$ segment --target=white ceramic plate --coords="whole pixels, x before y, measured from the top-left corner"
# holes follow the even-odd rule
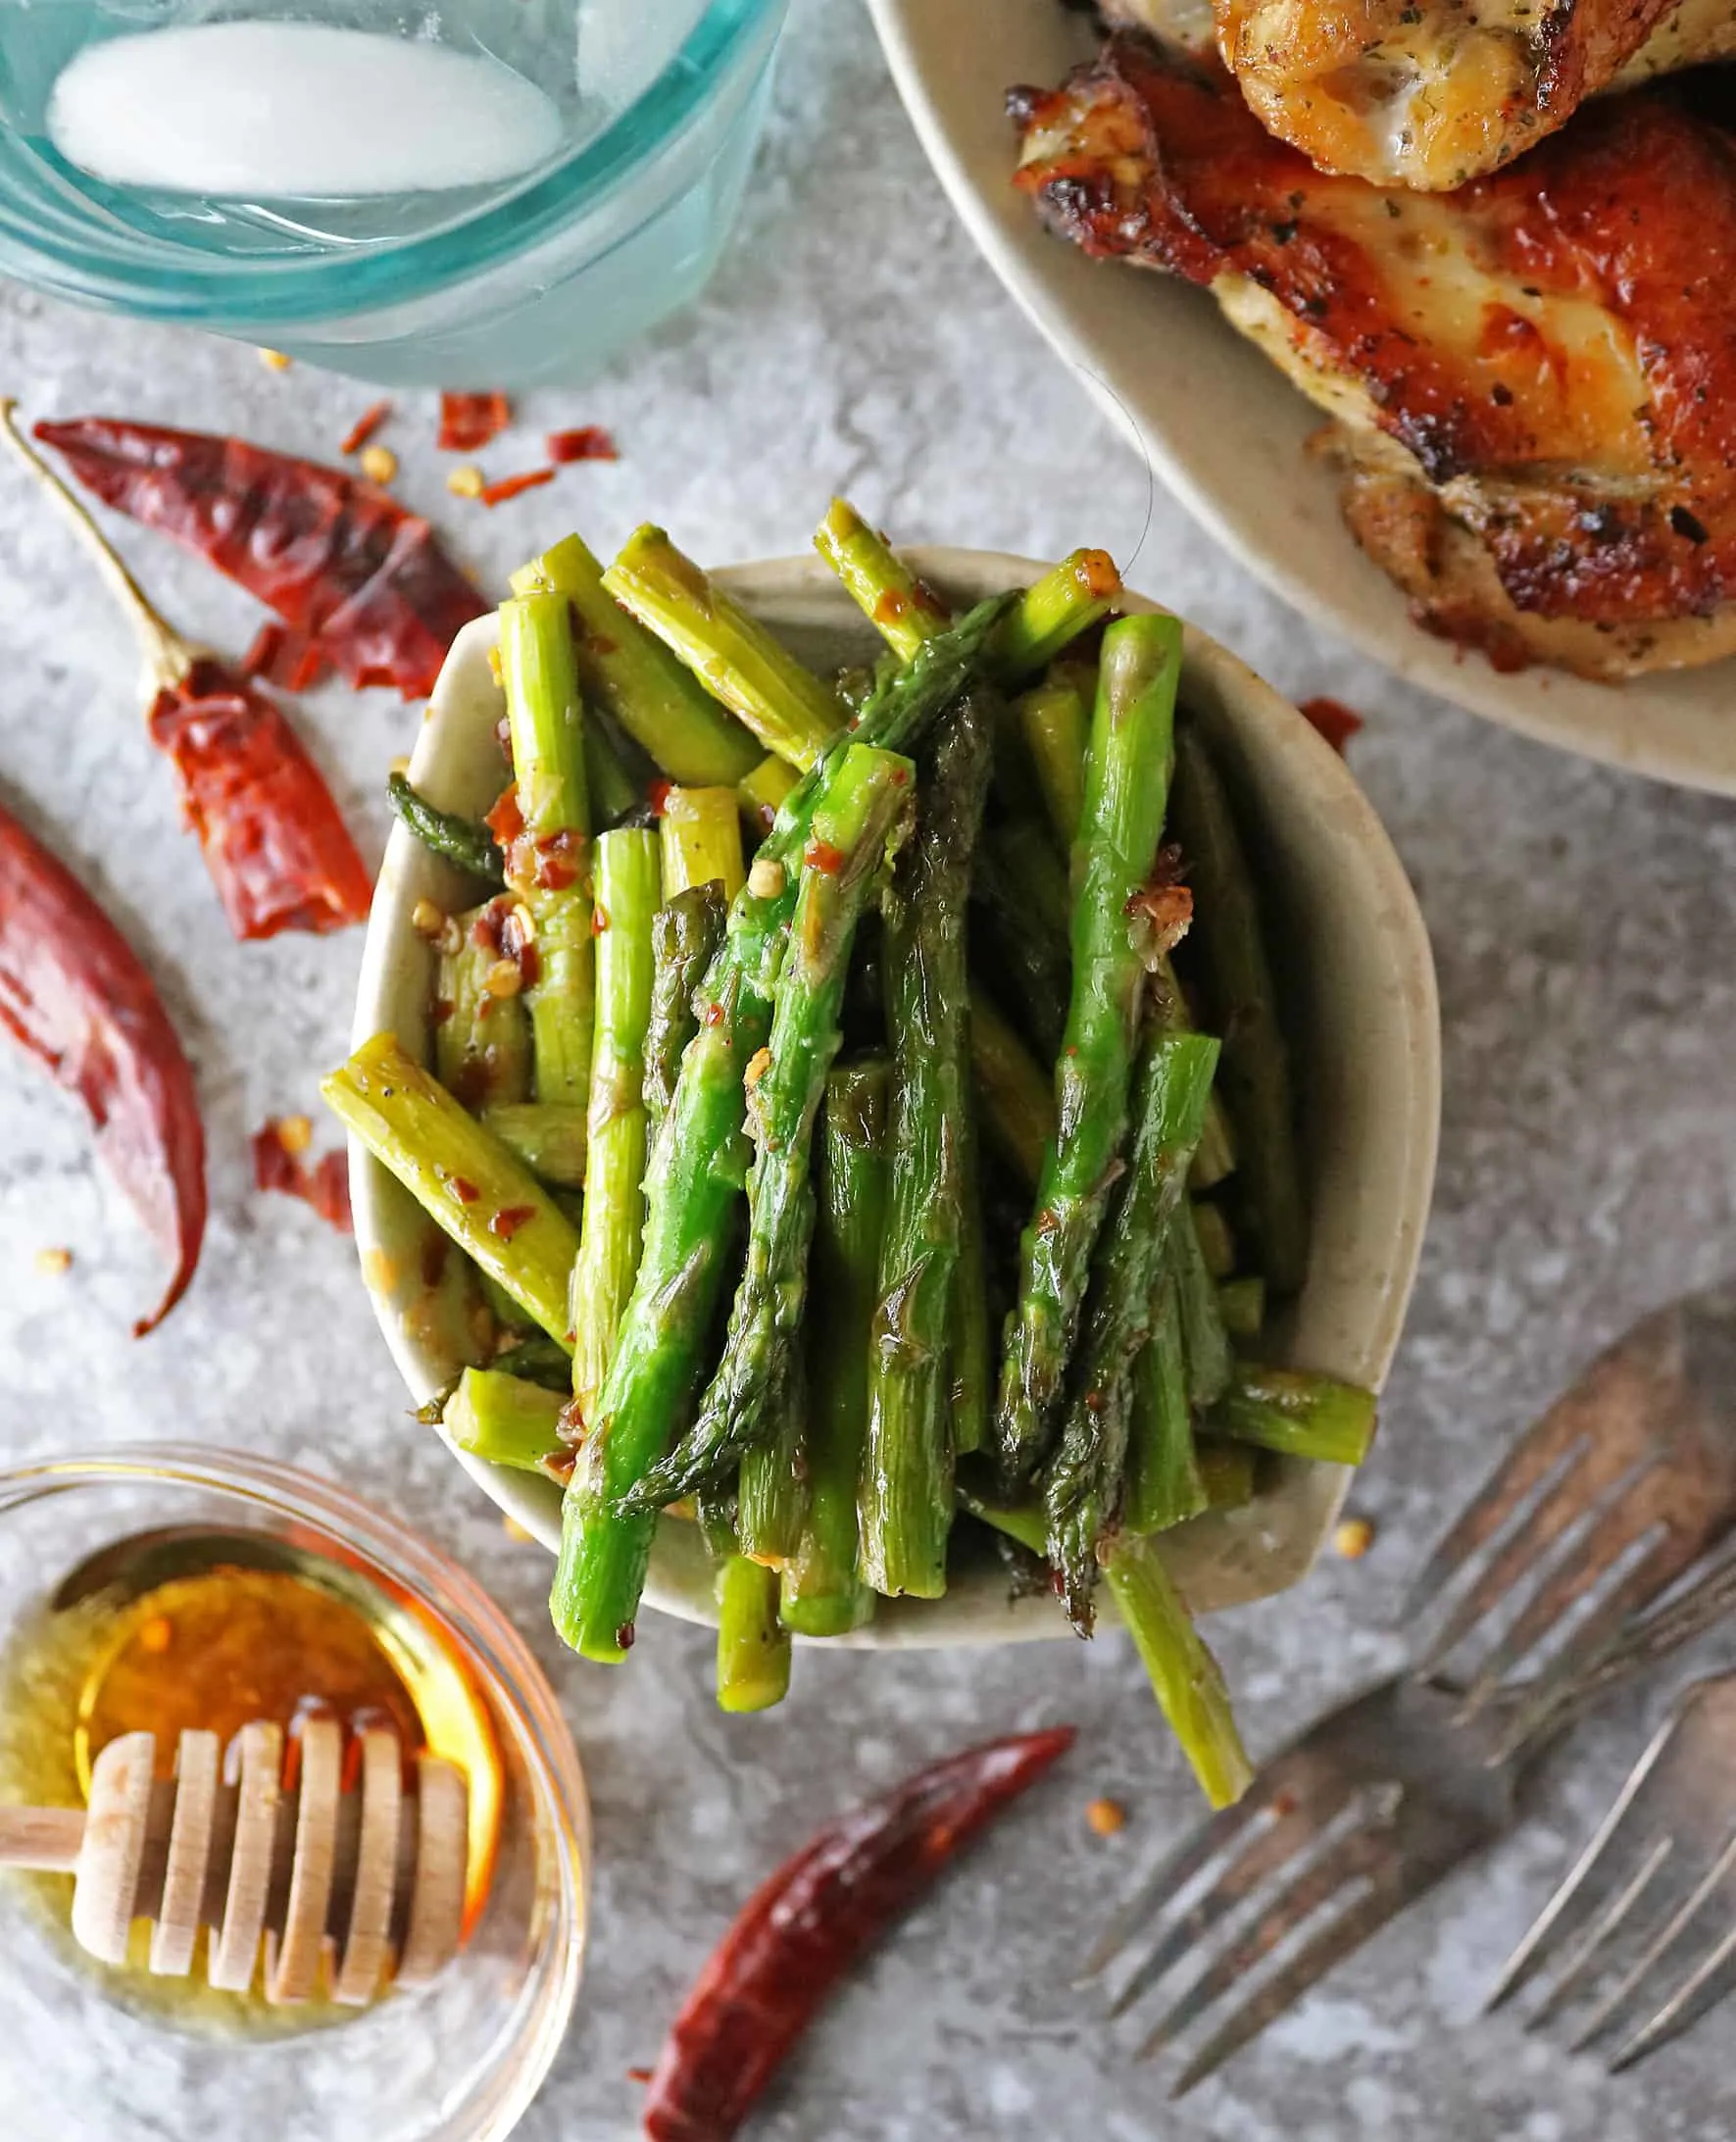
[[[1182,692],[1264,832],[1283,939],[1301,1072],[1313,1212],[1309,1281],[1275,1349],[1291,1361],[1372,1387],[1382,1384],[1399,1337],[1432,1187],[1439,1102],[1438,1018],[1431,954],[1414,895],[1384,831],[1342,763],[1295,711],[1224,649],[1189,629]],[[1196,1608],[1212,1610],[1286,1588],[1306,1571],[1334,1519],[1349,1479],[1344,1469],[1285,1462],[1271,1488],[1246,1509],[1207,1516],[1172,1534],[1174,1572]],[[407,1191],[352,1140],[352,1200],[363,1270],[386,1342],[419,1404],[445,1387],[460,1365],[449,1339],[429,1319],[421,1270],[430,1225]],[[419,1062],[426,1059],[434,954],[409,922],[421,898],[451,910],[466,894],[458,876],[400,827],[393,830],[376,888],[359,988],[355,1042],[389,1028]],[[440,807],[480,816],[504,781],[496,727],[506,710],[488,660],[497,628],[492,616],[467,626],[450,651],[411,763],[410,778]],[[729,570],[717,577],[819,670],[871,654],[878,642],[820,560],[813,556]],[[996,1642],[1065,1633],[1060,1608],[1046,1597],[1009,1605],[1003,1572],[985,1564],[937,1602],[887,1601],[866,1629],[831,1641],[871,1647]],[[694,1525],[665,1519],[653,1554],[647,1603],[691,1619],[715,1619],[710,1566]],[[914,566],[958,604],[1034,579],[1042,567],[993,554],[939,549],[910,553]],[[455,1454],[499,1506],[552,1549],[559,1541],[559,1493],[548,1480]]]
[[[1017,143],[1004,110],[1007,87],[1022,81],[1052,87],[1097,42],[1090,20],[1053,0],[868,0],[896,81],[925,150],[955,208],[1008,289],[1170,489],[1220,543],[1307,617],[1328,624],[1408,681],[1539,740],[1684,785],[1736,794],[1736,664],[1608,686],[1538,669],[1511,677],[1413,625],[1403,597],[1360,550],[1341,522],[1332,473],[1302,449],[1323,419],[1271,364],[1223,321],[1208,292],[1123,263],[1095,262],[1047,232],[1012,181]]]

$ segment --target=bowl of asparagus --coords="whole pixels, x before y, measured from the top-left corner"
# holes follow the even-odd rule
[[[1123,587],[1105,554],[1080,550],[1054,568],[964,549],[898,552],[837,501],[808,556],[707,573],[657,528],[640,528],[608,571],[573,537],[515,574],[513,597],[455,642],[408,771],[372,912],[351,1056],[323,1089],[351,1134],[358,1244],[383,1331],[424,1415],[500,1506],[558,1555],[551,1610],[564,1637],[592,1660],[623,1659],[641,1603],[719,1624],[719,1699],[739,1710],[777,1700],[789,1682],[791,1635],[859,1646],[1000,1642],[1128,1623],[1166,1708],[1213,1707],[1213,1675],[1190,1616],[1284,1588],[1306,1571],[1366,1449],[1414,1273],[1432,1179],[1440,1076],[1432,961],[1404,871],[1341,759],[1228,652]],[[1203,1761],[1227,1792],[1240,1760],[1219,1735]]]

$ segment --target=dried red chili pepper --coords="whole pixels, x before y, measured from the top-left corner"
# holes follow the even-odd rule
[[[293,1196],[308,1204],[317,1215],[341,1234],[353,1234],[346,1154],[335,1149],[310,1165],[301,1156],[309,1128],[305,1120],[272,1120],[251,1137],[255,1188]]]
[[[1064,1727],[988,1742],[918,1772],[891,1791],[827,1825],[751,1897],[697,1979],[664,2048],[643,2112],[644,2131],[655,2142],[727,2142],[838,1979],[923,1892],[955,1853],[1072,1745],[1074,1728]]]
[[[619,448],[611,433],[603,426],[591,425],[570,428],[550,433],[545,437],[545,452],[550,463],[564,465],[585,461],[619,461],[620,457]]]
[[[1342,756],[1350,739],[1365,725],[1363,718],[1341,701],[1326,695],[1318,695],[1302,703],[1299,711],[1332,748]]]
[[[438,444],[442,451],[474,451],[486,446],[512,423],[512,406],[508,396],[499,392],[442,393]]]
[[[148,971],[111,921],[68,870],[11,818],[0,812],[0,1021],[64,1088],[79,1096],[95,1128],[97,1152],[175,1270],[158,1309],[132,1326],[136,1337],[155,1327],[184,1293],[198,1260],[207,1215],[204,1137],[193,1074]]]
[[[485,485],[476,495],[484,506],[491,509],[508,502],[527,491],[552,481],[557,472],[552,468],[543,468],[515,474]]]
[[[442,550],[429,525],[374,487],[340,471],[265,450],[239,439],[99,419],[36,424],[34,436],[63,453],[77,478],[107,504],[195,550],[271,608],[354,685],[394,684],[407,700],[429,693],[456,632],[487,607]]]
[[[147,712],[148,733],[174,766],[185,819],[196,834],[231,928],[242,941],[271,937],[287,928],[322,933],[367,920],[372,883],[324,781],[281,711],[246,674],[184,640],[157,613],[78,503],[18,434],[10,402],[0,402],[0,432],[45,487],[86,544],[134,624],[143,648],[151,699]],[[257,644],[246,660],[275,661],[283,650]]]

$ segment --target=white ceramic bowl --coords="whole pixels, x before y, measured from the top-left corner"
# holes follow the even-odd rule
[[[1387,1373],[1413,1281],[1432,1184],[1439,1104],[1438,1018],[1431,954],[1414,895],[1383,830],[1344,766],[1294,710],[1224,649],[1189,628],[1182,693],[1261,823],[1291,966],[1314,1218],[1308,1285],[1275,1343],[1286,1359],[1376,1388]],[[1175,1574],[1198,1609],[1212,1610],[1286,1588],[1306,1571],[1336,1515],[1349,1477],[1343,1469],[1285,1462],[1271,1488],[1244,1510],[1209,1515],[1173,1534]],[[355,1042],[390,1028],[413,1057],[426,1057],[434,955],[409,922],[420,898],[450,909],[465,895],[459,877],[401,827],[393,830],[375,893],[359,990]],[[419,1310],[424,1220],[407,1191],[352,1141],[352,1189],[358,1248],[381,1328],[413,1395],[422,1403],[450,1381],[458,1364]],[[471,623],[453,644],[411,762],[410,778],[440,807],[480,815],[504,781],[496,729],[505,706],[489,663],[495,620]],[[717,578],[818,669],[864,658],[878,643],[822,562],[813,556],[726,570]],[[1003,1572],[985,1564],[937,1602],[889,1601],[862,1632],[829,1641],[880,1646],[992,1642],[1062,1634],[1066,1624],[1051,1599],[1008,1603]],[[665,1519],[653,1555],[647,1602],[687,1619],[715,1620],[710,1566],[694,1525]],[[1042,567],[997,554],[937,548],[909,554],[915,567],[959,605],[1035,578]],[[559,1496],[549,1481],[455,1454],[498,1505],[553,1550],[559,1539]]]
[[[1403,596],[1359,549],[1341,520],[1333,473],[1303,446],[1324,419],[1264,356],[1224,322],[1208,292],[1123,263],[1095,262],[1043,229],[1028,200],[1012,187],[1017,143],[1004,109],[1012,83],[1056,84],[1097,42],[1090,19],[1056,0],[868,0],[894,75],[921,142],[954,206],[1003,283],[1165,483],[1222,545],[1305,615],[1327,624],[1410,682],[1530,736],[1602,761],[1699,788],[1736,794],[1736,663],[1608,686],[1538,668],[1511,677],[1413,625]]]

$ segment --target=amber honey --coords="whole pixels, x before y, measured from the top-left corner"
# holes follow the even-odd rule
[[[279,1723],[293,1736],[297,1719],[316,1709],[353,1725],[390,1721],[410,1758],[424,1749],[460,1767],[467,1778],[471,1811],[466,1930],[480,1912],[491,1877],[504,1801],[500,1753],[487,1708],[445,1630],[372,1569],[342,1563],[273,1534],[179,1530],[141,1535],[111,1550],[63,1587],[6,1677],[5,1796],[63,1801],[87,1793],[92,1760],[113,1737],[140,1728],[156,1734],[159,1764],[168,1775],[182,1728],[210,1728],[226,1744],[253,1719]]]

